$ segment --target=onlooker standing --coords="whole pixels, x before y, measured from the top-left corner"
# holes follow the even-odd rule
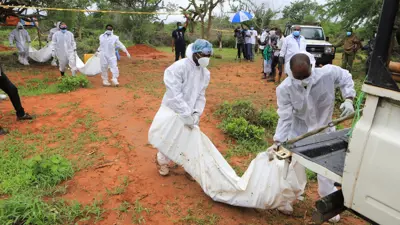
[[[292,34],[287,36],[284,40],[282,46],[280,53],[279,63],[284,64],[289,63],[292,56],[300,52],[306,51],[306,47],[307,45],[306,40],[304,36],[300,35],[301,30],[301,26],[295,26]],[[285,59],[285,63],[284,62]]]
[[[32,116],[25,112],[23,107],[22,106],[19,94],[18,95],[18,90],[15,86],[8,78],[4,72],[5,72],[0,63],[0,89],[4,91],[9,97],[11,101],[16,112],[17,120],[32,120],[33,118]],[[0,129],[0,135],[3,135],[7,133],[1,126]]]
[[[238,51],[237,56],[237,57],[241,62],[241,53],[243,53],[244,58],[246,58],[245,55],[244,50],[245,40],[243,30],[239,27],[237,27],[234,32],[234,36],[236,39],[236,46]]]
[[[250,31],[249,29],[246,33],[245,39],[247,51],[248,60],[253,61],[254,61],[254,47],[256,43],[256,40],[258,35],[257,31],[254,30],[254,27],[250,27]]]
[[[352,28],[351,28],[347,30],[346,34],[346,38],[342,40],[339,44],[335,45],[335,47],[338,47],[343,46],[344,51],[342,57],[342,64],[341,68],[346,69],[350,72],[351,72],[355,56],[358,50],[362,48],[362,44],[360,40],[353,32]]]
[[[270,71],[271,70],[266,68],[267,65],[265,61],[266,60],[265,57],[264,50],[270,43],[270,36],[269,32],[270,32],[269,28],[266,27],[262,33],[260,37],[258,43],[259,41],[259,48],[262,54],[263,62],[263,75],[262,79],[266,79],[267,77],[267,75]],[[270,69],[270,65],[268,65],[269,67]]]
[[[184,26],[183,27],[181,22],[178,22],[177,25],[177,29],[172,32],[172,52],[175,52],[175,61],[178,61],[180,56],[182,59],[186,57],[185,56],[186,49],[185,36],[186,29],[188,25],[189,21],[188,17],[185,14],[186,18],[186,21]]]
[[[275,54],[277,62],[276,62],[277,64],[279,73],[278,80],[275,80],[275,82],[279,83],[281,82],[281,78],[283,71],[283,65],[280,61],[279,58],[282,47],[284,41],[284,37],[281,30],[278,28],[276,31],[277,42],[276,47]]]

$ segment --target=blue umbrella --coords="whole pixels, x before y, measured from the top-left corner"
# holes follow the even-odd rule
[[[247,21],[253,19],[253,16],[248,12],[242,11],[240,11],[236,13],[232,16],[231,15],[230,22],[233,23],[239,23]]]

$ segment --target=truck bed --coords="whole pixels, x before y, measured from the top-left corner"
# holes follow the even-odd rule
[[[347,135],[350,129],[344,129],[339,131],[314,135],[305,139],[299,141],[291,145],[285,147],[293,153],[299,155],[307,160],[319,165],[336,174],[341,177],[343,176],[344,165],[346,153],[347,150],[349,137]],[[318,173],[320,171],[313,171]]]

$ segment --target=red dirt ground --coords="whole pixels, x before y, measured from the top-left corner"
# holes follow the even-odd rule
[[[140,58],[150,58],[155,59],[162,58],[166,58],[165,54],[161,52],[156,49],[151,47],[144,44],[138,44],[127,48],[127,49],[133,57],[134,56]]]
[[[10,129],[25,132],[36,132],[44,126],[61,128],[69,126],[71,120],[84,117],[86,113],[76,110],[70,115],[65,114],[68,108],[60,108],[60,104],[79,102],[81,107],[89,108],[101,119],[96,124],[102,134],[108,137],[106,144],[92,144],[98,146],[87,146],[87,154],[92,147],[96,147],[95,154],[99,156],[94,165],[76,173],[74,177],[64,183],[68,186],[66,194],[59,197],[70,200],[77,200],[83,204],[90,204],[95,199],[102,199],[106,210],[101,221],[95,224],[110,225],[125,225],[132,224],[133,207],[126,213],[119,215],[116,209],[124,200],[134,205],[136,200],[140,200],[143,206],[150,209],[150,213],[141,213],[146,223],[151,225],[188,224],[219,224],[223,225],[278,224],[310,224],[313,203],[318,197],[315,183],[310,183],[307,188],[305,201],[295,204],[295,212],[293,216],[285,216],[274,210],[264,211],[236,207],[214,202],[205,195],[197,183],[189,181],[184,175],[184,170],[176,168],[169,177],[159,177],[154,160],[156,152],[148,143],[148,130],[152,120],[160,105],[164,91],[163,80],[163,72],[173,61],[173,55],[157,60],[133,59],[134,64],[124,56],[119,63],[121,88],[105,88],[101,86],[101,77],[90,77],[93,88],[80,90],[67,94],[45,95],[34,97],[22,97],[25,110],[41,116],[31,123],[16,123],[14,115],[6,114],[0,123]],[[275,85],[260,80],[260,63],[237,63],[233,61],[216,67],[211,67],[211,82],[207,92],[207,103],[205,113],[202,119],[202,129],[221,151],[225,152],[228,148],[225,136],[216,126],[220,121],[212,116],[218,105],[227,100],[242,99],[250,99],[258,106],[275,105]],[[123,176],[129,177],[129,184],[124,193],[112,196],[107,194],[106,188],[110,190],[120,184],[119,178]],[[57,77],[58,73],[54,67],[32,66],[27,71],[41,71]],[[348,213],[344,213],[341,224],[367,224]],[[3,102],[0,106],[2,113],[12,110],[11,102]],[[245,157],[232,160],[231,164],[240,165],[249,159]],[[134,54],[140,49],[149,50],[147,46],[136,46],[128,49]],[[8,72],[10,80],[18,80],[19,72]],[[96,169],[96,166],[112,161],[109,166]],[[206,219],[207,216],[220,218],[215,223],[210,219]],[[44,116],[47,109],[55,113]],[[94,224],[94,221],[77,223],[80,224]],[[122,144],[120,148],[114,147],[117,142]],[[152,54],[162,54],[157,51],[151,50]],[[77,135],[82,131],[76,129]],[[35,78],[36,74],[28,77]]]
[[[6,46],[0,45],[0,52],[3,51],[9,51],[13,49],[11,48]]]

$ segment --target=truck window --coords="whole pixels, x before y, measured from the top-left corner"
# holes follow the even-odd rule
[[[301,35],[302,35],[306,38],[304,39],[319,40],[325,40],[324,34],[322,29],[320,28],[314,28],[302,27],[301,31]]]

